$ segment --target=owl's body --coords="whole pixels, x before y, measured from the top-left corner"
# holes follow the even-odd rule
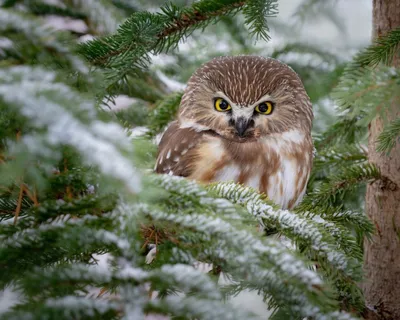
[[[304,195],[312,164],[312,143],[311,136],[312,106],[299,78],[289,67],[275,60],[252,56],[216,58],[202,67],[191,78],[182,100],[178,119],[169,126],[161,139],[155,172],[183,176],[205,183],[217,181],[234,181],[254,188],[264,193],[277,204],[285,208],[293,208]]]

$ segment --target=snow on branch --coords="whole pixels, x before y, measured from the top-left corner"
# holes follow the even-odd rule
[[[265,200],[265,196],[260,195],[251,188],[238,185],[234,183],[220,183],[212,186],[211,189],[217,192],[219,196],[226,198],[233,202],[245,206],[249,212],[255,216],[264,227],[273,227],[295,242],[300,241],[305,244],[314,252],[322,258],[326,258],[333,266],[347,275],[353,277],[358,277],[360,272],[360,265],[354,257],[349,256],[342,248],[356,248],[355,241],[346,235],[347,231],[337,228],[335,230],[340,236],[336,239],[342,241],[338,242],[332,235],[330,231],[313,220],[294,213],[287,210],[278,209],[269,202]]]
[[[56,74],[39,68],[21,67],[10,67],[0,71],[0,99],[14,107],[24,116],[29,119],[36,127],[47,131],[45,143],[53,146],[68,145],[74,147],[79,151],[89,164],[96,164],[104,174],[122,181],[130,191],[135,192],[140,191],[140,176],[128,158],[123,154],[129,152],[129,141],[123,129],[116,124],[97,121],[97,114],[94,104],[77,92],[66,85],[56,81]],[[33,145],[35,139],[27,139],[29,135],[24,138],[26,142],[26,147],[33,153],[42,153],[43,148]]]

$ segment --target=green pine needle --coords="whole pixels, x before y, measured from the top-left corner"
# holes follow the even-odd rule
[[[385,126],[383,131],[378,137],[377,141],[378,145],[376,150],[383,153],[384,152],[389,153],[399,140],[400,134],[400,118],[398,118]]]

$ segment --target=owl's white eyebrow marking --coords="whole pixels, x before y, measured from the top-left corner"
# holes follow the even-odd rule
[[[253,108],[259,104],[263,102],[268,101],[275,102],[274,98],[269,95],[270,94],[266,94],[263,96],[252,105],[250,106]]]
[[[223,92],[219,91],[217,91],[214,95],[213,97],[216,98],[222,98],[226,100],[232,107],[234,104],[230,99],[230,98],[226,96]]]

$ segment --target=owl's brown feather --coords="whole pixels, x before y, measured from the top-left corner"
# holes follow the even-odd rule
[[[159,145],[159,150],[155,170],[157,173],[161,173],[185,177],[189,176],[194,169],[194,159],[196,156],[194,149],[202,138],[203,134],[195,131],[194,129],[188,128],[179,128],[179,124],[178,121],[173,121],[169,126],[163,135]]]

